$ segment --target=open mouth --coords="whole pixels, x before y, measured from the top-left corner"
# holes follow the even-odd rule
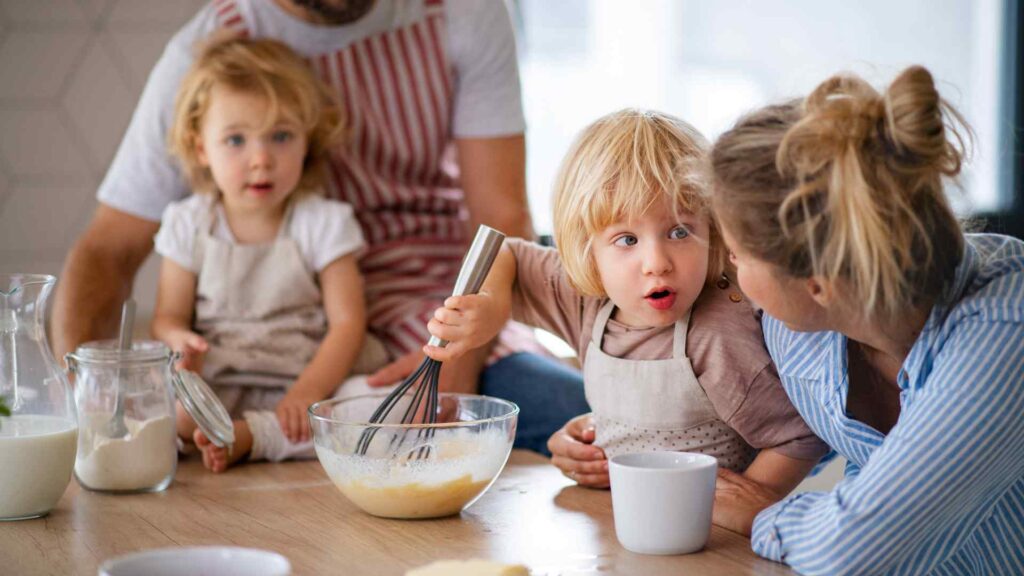
[[[670,308],[674,305],[676,297],[675,291],[666,287],[659,287],[647,293],[645,299],[649,305],[658,310],[665,310]]]
[[[273,189],[273,184],[269,182],[256,182],[248,185],[248,189],[253,193],[261,195],[270,193]]]

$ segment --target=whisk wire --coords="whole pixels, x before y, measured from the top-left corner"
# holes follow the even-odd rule
[[[370,417],[370,424],[383,424],[389,413],[395,409],[411,388],[417,386],[400,421],[403,425],[412,423],[425,395],[428,397],[428,411],[424,419],[428,423],[436,423],[436,398],[437,382],[441,363],[428,358],[408,377],[390,393],[385,398]],[[364,429],[357,444],[356,453],[360,455],[366,454],[372,441],[381,427],[377,426]],[[406,434],[402,433],[401,437],[393,436],[390,444],[393,448],[396,443],[400,446],[404,441]],[[431,397],[435,400],[434,409],[430,411],[429,406]],[[421,383],[421,377],[426,383]]]
[[[422,421],[425,423],[434,423],[436,420],[436,413],[432,413],[429,409],[429,403],[436,397],[431,395],[432,389],[436,389],[436,384],[439,374],[440,366],[440,362],[429,358],[421,365],[425,368],[424,373],[424,384],[417,386],[412,399],[405,412],[401,420],[403,424],[413,423],[416,419],[416,415],[425,396],[428,404],[428,408],[424,414]],[[434,384],[433,388],[430,384]]]
[[[427,386],[429,389],[426,408],[429,419],[429,423],[436,423],[437,419],[439,398],[438,394],[439,374],[441,366],[439,361],[434,368],[434,377],[428,379]],[[436,429],[432,428],[419,429],[417,436],[420,440],[429,442],[434,437]],[[417,458],[421,459],[429,457],[431,452],[431,448],[430,444],[422,444],[417,453]]]
[[[419,421],[426,424],[433,424],[437,422],[438,395],[438,388],[441,363],[436,361],[429,361],[423,382],[417,389],[412,402],[403,417],[403,423],[413,423]],[[434,435],[435,430],[431,428],[418,428],[416,435],[417,441],[429,441]],[[415,456],[418,460],[430,456],[430,445],[422,445],[415,452]],[[409,431],[407,430],[403,432],[399,446],[403,444]],[[421,418],[416,418],[422,403],[425,399]]]

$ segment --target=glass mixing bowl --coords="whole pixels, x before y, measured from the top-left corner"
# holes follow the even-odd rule
[[[358,507],[371,515],[390,518],[433,518],[457,514],[477,500],[490,486],[504,467],[512,448],[519,409],[514,403],[486,396],[448,393],[439,394],[438,418],[436,424],[400,424],[409,396],[397,406],[382,424],[369,424],[370,417],[388,394],[380,393],[338,400],[327,400],[311,405],[309,414],[317,456],[328,475],[343,494]]]

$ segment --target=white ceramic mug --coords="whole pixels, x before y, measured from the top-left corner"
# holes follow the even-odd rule
[[[290,563],[284,556],[270,551],[237,547],[206,546],[200,547],[166,548],[142,551],[121,556],[104,562],[99,569],[99,576],[180,576],[204,574],[215,574],[219,576],[288,576],[292,573]]]
[[[616,455],[610,461],[610,478],[615,528],[618,540],[629,551],[645,554],[684,554],[698,551],[706,544],[710,531],[718,460],[708,455],[682,452],[662,451]]]

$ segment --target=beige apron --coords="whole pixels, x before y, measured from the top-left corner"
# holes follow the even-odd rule
[[[314,356],[328,328],[320,291],[313,273],[307,268],[297,243],[287,235],[294,203],[290,201],[276,239],[263,244],[237,244],[216,238],[213,234],[218,215],[216,202],[200,226],[195,245],[196,261],[201,263],[198,278],[195,329],[210,343],[201,374],[212,386],[221,387],[266,388],[265,393],[282,391],[289,387]],[[352,373],[358,374],[371,372],[387,362],[387,355],[380,342],[368,335]],[[233,412],[272,402],[275,398],[267,398],[262,401],[244,402],[250,406],[227,407]],[[270,394],[279,400],[280,394]]]
[[[738,434],[721,420],[696,377],[686,353],[686,343],[689,314],[675,323],[672,358],[660,360],[630,360],[613,357],[603,352],[601,346],[607,323],[614,309],[613,303],[609,300],[597,315],[583,368],[586,397],[595,417],[596,444],[603,448],[608,458],[624,453],[663,450],[697,452],[715,456],[721,466],[737,471],[745,469],[753,456],[753,451]]]

